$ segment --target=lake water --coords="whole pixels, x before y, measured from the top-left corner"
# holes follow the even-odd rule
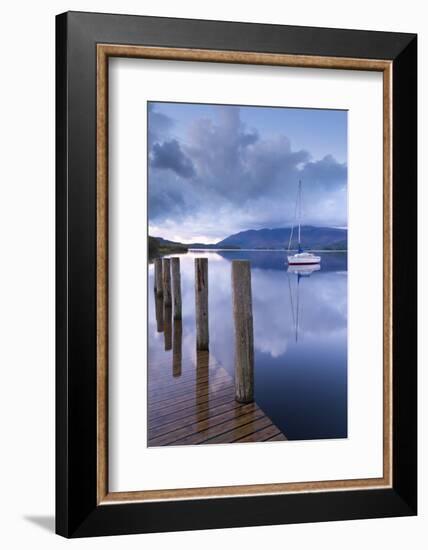
[[[182,292],[182,357],[195,357],[195,325],[194,258],[208,257],[210,353],[233,375],[233,324],[231,294],[231,262],[235,259],[247,259],[251,261],[254,330],[255,374],[255,401],[290,440],[303,440],[347,437],[347,253],[321,253],[321,269],[310,273],[297,273],[289,270],[285,262],[286,251],[195,251],[180,255]],[[153,264],[149,265],[149,365],[172,358],[172,351],[164,351],[164,335],[157,332],[153,279]]]

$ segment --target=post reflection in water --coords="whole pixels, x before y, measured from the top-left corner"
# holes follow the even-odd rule
[[[155,308],[156,316],[157,332],[163,332],[164,328],[163,307],[163,300],[162,296],[160,296],[154,291]]]
[[[154,293],[149,294],[149,364],[156,370],[156,365],[164,364],[167,357],[173,366],[170,376],[178,372],[178,356],[182,357],[182,378],[189,369],[195,368],[196,390],[193,386],[191,392],[201,390],[210,373],[214,389],[210,400],[215,406],[222,401],[224,386],[214,367],[208,371],[208,352],[199,353],[194,367],[196,345],[194,295],[194,257],[207,257],[209,261],[209,320],[211,361],[220,364],[234,380],[234,347],[231,290],[231,261],[237,259],[248,259],[251,266],[254,330],[255,378],[255,402],[290,440],[340,438],[347,436],[347,253],[322,253],[321,269],[308,273],[300,267],[289,270],[284,251],[199,251],[180,255],[182,300],[182,327],[171,326],[171,310],[164,320],[165,335],[160,338],[157,332],[159,317]],[[175,332],[181,333],[181,349],[174,358],[176,347]],[[153,267],[149,266],[150,285],[153,285]],[[166,356],[166,348],[172,351],[172,356]]]
[[[163,309],[164,333],[164,351],[168,351],[172,349],[172,307],[164,304]]]
[[[201,351],[197,350],[196,353],[196,393],[207,388],[209,381],[209,351]]]
[[[172,371],[174,377],[180,377],[182,370],[182,321],[177,319],[173,323],[173,337],[172,360]]]
[[[205,417],[204,410],[206,407],[206,401],[210,399],[208,393],[209,387],[209,362],[210,358],[209,351],[202,351],[198,350],[196,353],[196,376],[195,393],[196,413],[197,421],[199,422]]]

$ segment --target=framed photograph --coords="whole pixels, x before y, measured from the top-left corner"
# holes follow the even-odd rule
[[[416,99],[417,37],[410,34],[69,12],[57,16],[57,230],[57,408],[56,412],[57,470],[56,518],[58,535],[74,537],[415,515],[417,510],[416,325]]]

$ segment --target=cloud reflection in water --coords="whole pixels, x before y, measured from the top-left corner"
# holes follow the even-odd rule
[[[255,398],[258,404],[290,440],[317,439],[347,437],[347,254],[322,253],[321,270],[308,276],[287,272],[284,251],[237,251],[205,252],[199,251],[181,255],[182,300],[183,306],[181,355],[184,361],[196,362],[195,346],[194,257],[209,257],[209,300],[210,356],[219,361],[233,375],[233,326],[231,296],[231,260],[236,259],[250,259],[252,267],[252,280],[255,358]],[[165,362],[171,351],[164,351],[164,339],[157,329],[153,291],[149,293],[149,360]],[[153,267],[149,267],[149,289],[153,289]],[[299,308],[297,317],[297,292]]]

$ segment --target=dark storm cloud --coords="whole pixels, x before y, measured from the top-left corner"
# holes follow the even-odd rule
[[[154,143],[150,157],[151,166],[154,168],[166,170],[171,170],[183,178],[191,178],[195,173],[192,161],[184,154],[177,140],[174,139],[163,143]]]
[[[177,219],[181,219],[187,210],[187,206],[183,190],[184,186],[180,181],[175,181],[175,186],[171,181],[163,179],[155,180],[157,189],[155,193],[150,192],[150,219],[162,219],[166,217]]]
[[[250,145],[256,142],[259,138],[258,132],[254,130],[254,131],[247,133],[241,135],[241,143],[243,147]]]
[[[160,140],[165,138],[173,127],[175,122],[169,117],[160,112],[157,111],[152,103],[148,103],[148,135],[149,147],[152,147],[153,143]]]
[[[318,182],[329,186],[338,182],[340,183],[346,181],[347,177],[347,167],[345,163],[338,163],[331,154],[318,161],[306,163],[302,172],[302,176],[304,179],[308,178],[309,180]]]
[[[171,138],[172,121],[160,120],[155,110],[151,111],[149,121],[153,121],[156,139],[151,145],[149,156],[149,213],[150,223],[168,233],[170,237],[175,234],[191,239],[191,235],[203,235],[214,238],[250,228],[289,226],[294,220],[297,183],[300,178],[304,181],[305,212],[305,223],[317,225],[346,225],[346,189],[347,169],[346,164],[340,164],[330,155],[316,161],[312,159],[309,151],[293,149],[285,127],[283,135],[261,136],[256,129],[247,128],[240,118],[239,107],[216,107],[211,117],[194,119],[187,128],[185,138]]]

